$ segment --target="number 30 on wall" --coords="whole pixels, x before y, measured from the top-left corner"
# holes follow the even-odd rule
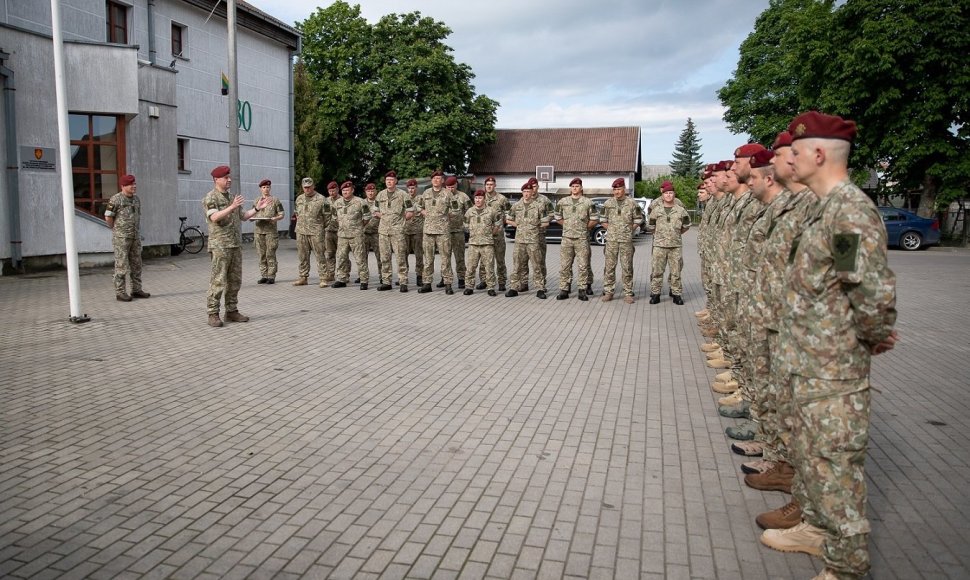
[[[252,111],[250,103],[247,101],[237,101],[237,106],[238,126],[245,131],[250,131],[252,120]]]

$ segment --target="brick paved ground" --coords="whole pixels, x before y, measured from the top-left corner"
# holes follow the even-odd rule
[[[149,261],[144,278],[150,301],[115,302],[109,269],[84,270],[82,306],[93,322],[70,325],[64,273],[0,278],[0,369],[0,577],[343,578],[809,578],[820,561],[761,548],[753,516],[787,501],[783,495],[746,488],[722,430],[732,422],[718,417],[692,311],[703,307],[692,233],[686,253],[686,307],[646,304],[649,245],[641,239],[636,256],[638,304],[537,300],[532,291],[516,298],[387,292],[291,287],[296,261],[293,241],[282,242],[280,284],[257,287],[254,254],[247,248],[240,308],[253,321],[213,330],[205,325],[206,254]],[[970,354],[970,252],[934,249],[914,254],[892,251],[890,260],[898,275],[901,345],[873,365],[874,417],[869,467],[874,579],[970,577],[970,467],[970,381],[966,364]],[[594,248],[595,290],[602,281],[602,252]],[[554,280],[559,248],[549,246],[550,279]]]

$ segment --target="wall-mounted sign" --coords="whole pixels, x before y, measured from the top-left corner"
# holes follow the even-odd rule
[[[57,167],[57,156],[56,149],[52,148],[48,148],[25,146],[21,146],[20,151],[21,169],[26,170],[51,171],[56,171]]]
[[[237,101],[237,111],[239,128],[240,128],[247,132],[250,130],[252,122],[252,109],[250,103],[247,101]]]

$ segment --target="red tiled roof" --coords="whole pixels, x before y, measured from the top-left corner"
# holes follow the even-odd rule
[[[495,129],[496,139],[494,143],[486,147],[480,156],[471,162],[469,172],[476,175],[519,173],[534,173],[537,165],[552,165],[557,173],[622,173],[637,172],[640,161],[640,127],[603,127],[597,128],[505,129]]]

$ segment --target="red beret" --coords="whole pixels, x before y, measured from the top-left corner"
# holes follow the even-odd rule
[[[734,162],[731,160],[723,160],[718,163],[715,168],[714,172],[724,172],[730,170],[733,166]]]
[[[475,197],[484,197],[486,194],[484,190],[480,189],[479,189],[475,191],[474,196]]]
[[[757,152],[765,150],[763,146],[757,143],[749,143],[737,148],[734,153],[734,158],[742,158],[751,157],[757,153]]]
[[[521,191],[531,190],[532,188],[531,184],[528,182],[527,182],[523,184],[522,185],[520,188]]]
[[[715,163],[711,163],[713,164],[707,164],[706,168],[705,169],[706,172],[711,172],[715,171],[717,164]]]
[[[616,178],[612,183],[612,188],[626,188],[626,186],[624,178]]]
[[[791,146],[792,142],[792,138],[791,134],[787,130],[782,132],[778,133],[774,142],[771,149],[776,150],[783,147],[787,147]]]
[[[345,188],[349,188],[353,189],[355,187],[354,186],[352,182],[348,180],[348,181],[343,182],[340,187],[341,187],[341,189]]]
[[[751,168],[760,168],[767,167],[772,165],[772,160],[775,156],[774,152],[770,150],[761,150],[751,157],[750,164]]]
[[[211,176],[214,178],[221,178],[230,175],[231,171],[229,166],[221,165],[214,168],[211,172]]]
[[[457,185],[458,181],[456,177],[456,176],[451,175],[453,176],[448,176],[445,181],[445,185],[448,186]]]
[[[431,177],[435,177],[444,176],[443,172],[441,170],[437,170],[432,173]]]
[[[416,186],[418,185],[417,180],[412,178],[407,181],[406,186]]]
[[[384,177],[386,178],[390,177],[397,178],[397,175],[395,171],[393,170],[391,170],[386,173]]]
[[[582,185],[583,183],[582,179],[578,178],[580,177],[574,177],[569,183],[570,186],[575,185]]]
[[[807,138],[839,139],[852,142],[856,134],[856,122],[833,115],[829,115],[815,111],[809,111],[798,116],[789,124],[788,131],[792,136],[792,140]]]
[[[537,179],[534,177],[530,177],[527,183],[528,183],[531,185],[538,185],[538,179]]]
[[[129,174],[125,174],[119,178],[119,182],[120,186],[127,186],[132,185],[136,183],[135,177]]]
[[[664,181],[661,186],[661,192],[672,191],[674,191],[674,187],[672,183],[669,181]]]
[[[259,187],[267,186],[271,186],[271,180],[268,179],[264,179],[259,182]]]
[[[365,191],[376,191],[376,185],[373,183],[367,183],[365,187]]]
[[[488,183],[489,182],[495,183],[496,181],[495,177],[493,176],[489,176],[485,178],[484,183]]]

